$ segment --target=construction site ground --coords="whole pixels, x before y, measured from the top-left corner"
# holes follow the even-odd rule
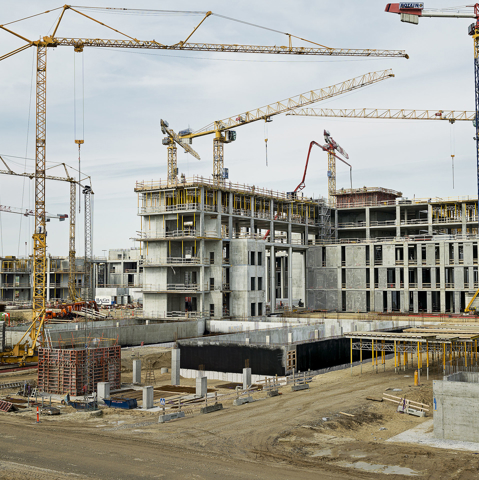
[[[292,392],[290,386],[280,388],[281,395],[268,398],[263,390],[253,394],[254,402],[240,406],[233,406],[234,390],[218,387],[226,382],[208,381],[208,388],[215,388],[224,410],[202,416],[196,407],[185,406],[186,417],[163,424],[158,424],[158,412],[102,408],[101,416],[76,411],[71,407],[63,408],[60,416],[41,416],[41,423],[35,424],[36,410],[8,413],[0,412],[0,478],[17,479],[103,478],[108,479],[154,478],[177,479],[242,479],[246,478],[281,479],[405,478],[412,476],[429,479],[476,479],[479,466],[479,446],[477,452],[441,449],[415,444],[386,442],[391,438],[430,420],[432,415],[422,418],[397,413],[395,403],[371,401],[366,398],[381,399],[384,392],[432,405],[432,379],[443,379],[437,375],[421,378],[422,386],[414,387],[413,369],[395,374],[393,360],[387,360],[386,372],[373,370],[370,364],[364,364],[362,376],[359,368],[336,371],[314,377],[309,390]],[[170,357],[168,349],[145,347],[123,350],[122,382],[131,384],[131,361],[136,358],[153,361],[156,388],[170,384],[170,374],[160,374],[160,367],[169,367]],[[0,383],[35,378],[34,372],[1,374]],[[196,379],[182,379],[180,385],[194,387]],[[142,374],[146,374],[146,360]]]

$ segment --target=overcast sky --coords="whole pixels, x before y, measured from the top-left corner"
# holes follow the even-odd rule
[[[404,49],[411,59],[393,58],[374,59],[283,56],[86,48],[82,55],[65,46],[48,50],[47,125],[47,159],[49,167],[61,162],[77,166],[76,138],[83,138],[82,171],[91,176],[94,192],[94,254],[100,257],[107,248],[131,248],[140,226],[134,189],[136,181],[166,179],[166,148],[161,143],[160,118],[165,118],[176,132],[189,126],[196,130],[211,122],[311,90],[331,85],[365,73],[392,68],[396,78],[312,106],[334,108],[389,108],[474,110],[473,42],[466,32],[471,19],[421,19],[418,26],[401,23],[398,15],[384,13],[386,2],[273,0],[228,2],[220,1],[103,0],[89,5],[151,9],[208,11],[290,33],[330,47]],[[323,142],[323,129],[328,129],[336,141],[348,152],[353,169],[353,187],[378,186],[399,190],[407,197],[477,196],[474,128],[470,122],[457,122],[452,128],[448,122],[339,119],[278,115],[268,126],[268,167],[265,161],[265,122],[257,122],[237,129],[237,141],[225,146],[225,166],[229,168],[230,180],[285,191],[293,190],[301,179],[310,141]],[[0,154],[18,170],[33,171],[35,150],[34,51],[33,47],[0,62]],[[202,14],[122,14],[82,10],[132,37],[169,44],[184,40],[201,18]],[[287,45],[287,36],[212,16],[207,19],[190,41],[267,45]],[[32,221],[20,215],[1,213],[0,255],[23,255],[31,252]],[[0,204],[34,209],[33,181],[0,176]],[[120,35],[69,11],[56,36],[122,39]],[[202,158],[200,162],[178,149],[179,171],[188,175],[212,175],[212,137],[202,137],[192,144]],[[318,149],[312,155],[304,194],[327,196],[327,155]],[[2,2],[0,25],[61,5],[53,1],[33,1]],[[59,10],[7,27],[33,40],[51,33]],[[68,255],[68,222],[51,221],[48,225],[48,252],[54,255]],[[47,212],[69,213],[69,184],[47,182]],[[23,41],[0,30],[0,56],[23,45]],[[337,164],[337,187],[349,187],[349,171],[342,163]],[[83,205],[77,229],[77,253],[83,253]],[[426,7],[448,7],[448,1],[426,2]],[[74,130],[74,88],[76,83],[77,134]],[[455,179],[453,188],[451,153],[455,153]]]

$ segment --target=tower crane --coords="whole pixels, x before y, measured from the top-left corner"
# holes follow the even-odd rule
[[[468,28],[468,34],[472,37],[474,44],[474,61],[475,83],[475,124],[476,134],[474,138],[476,142],[476,158],[478,201],[478,209],[479,207],[479,3],[461,8],[433,9],[426,9],[423,2],[409,2],[405,3],[391,3],[386,5],[385,12],[400,14],[400,18],[402,22],[411,23],[417,25],[420,17],[457,18],[470,18],[476,20]]]
[[[44,175],[46,180],[62,181],[70,183],[70,204],[69,225],[69,267],[68,286],[70,301],[75,302],[80,299],[75,287],[75,277],[76,273],[75,268],[76,249],[75,247],[76,241],[75,237],[76,221],[76,188],[78,184],[81,188],[86,181],[91,185],[91,177],[84,175],[79,171],[80,178],[76,181],[69,171],[66,164],[63,163],[55,166],[58,167],[63,167],[65,171],[65,176]],[[0,155],[0,160],[7,170],[0,169],[0,174],[26,177],[31,180],[35,178],[35,173],[21,172],[17,172],[11,169],[7,162]]]
[[[169,128],[168,121],[160,119],[160,124],[162,133],[167,136],[162,141],[162,145],[167,145],[168,151],[168,175],[167,179],[168,185],[172,185],[178,182],[177,153],[177,145],[181,146],[187,153],[189,153],[197,159],[200,160],[199,154],[188,144],[183,142],[173,130]]]
[[[300,108],[289,113],[286,115],[301,116],[334,117],[339,118],[353,118],[376,119],[409,120],[445,120],[454,123],[457,121],[474,121],[476,115],[474,111],[427,110],[393,109],[332,109],[310,108]]]
[[[213,144],[213,180],[215,184],[221,184],[226,176],[224,165],[224,144],[236,140],[236,132],[230,129],[260,120],[271,121],[271,117],[324,100],[394,77],[391,69],[365,74],[331,86],[311,91],[246,112],[214,122],[195,132],[184,134],[179,133],[179,138],[183,140],[196,138],[210,134],[214,135]]]
[[[46,157],[46,96],[47,74],[47,49],[62,46],[73,47],[75,52],[82,52],[85,47],[144,49],[161,50],[195,51],[295,55],[303,55],[390,57],[409,58],[403,50],[350,49],[332,48],[313,43],[315,47],[293,47],[292,38],[304,39],[285,33],[289,39],[289,46],[271,46],[199,43],[187,43],[198,28],[213,12],[206,12],[205,16],[185,40],[172,45],[166,45],[154,40],[139,40],[116,29],[69,5],[65,5],[54,10],[61,10],[58,20],[54,26],[52,34],[33,41],[9,28],[4,23],[0,28],[5,31],[26,42],[24,45],[0,57],[0,62],[31,47],[36,47],[36,143],[35,166],[35,228],[33,238],[33,303],[32,324],[30,328],[30,343],[15,346],[10,359],[19,358],[34,358],[37,341],[43,336],[46,297],[45,293],[46,251],[45,198],[46,179],[45,175]],[[57,33],[66,11],[72,11],[119,34],[123,39],[76,38],[57,37]],[[110,7],[109,11],[116,9]],[[122,8],[117,10],[126,11]]]

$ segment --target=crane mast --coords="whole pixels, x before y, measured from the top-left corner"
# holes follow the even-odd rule
[[[35,162],[35,228],[33,236],[33,311],[35,327],[31,329],[30,334],[31,344],[28,350],[28,355],[33,355],[39,335],[43,338],[46,302],[46,239],[45,204],[45,188],[46,180],[45,175],[46,147],[46,78],[47,46],[40,43],[37,48],[36,83],[36,139]]]
[[[70,214],[69,237],[69,267],[68,288],[70,300],[75,303],[78,298],[75,285],[76,269],[76,250],[75,243],[76,215],[76,183],[72,182],[70,184]]]
[[[93,295],[92,261],[93,259],[93,239],[92,216],[92,198],[93,192],[90,186],[85,186],[82,193],[84,194],[84,218],[85,222],[84,243],[85,250],[84,259],[84,300],[87,302],[94,300]]]

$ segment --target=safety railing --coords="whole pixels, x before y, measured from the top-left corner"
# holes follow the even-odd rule
[[[168,284],[166,285],[143,285],[142,289],[144,293],[145,292],[196,292],[200,290],[200,286],[197,284]]]
[[[183,265],[200,264],[200,257],[167,257],[165,258],[160,258],[144,259],[144,267],[152,266],[173,265]]]
[[[219,187],[223,190],[230,191],[234,193],[263,196],[283,201],[290,201],[302,203],[328,204],[328,199],[320,197],[315,199],[301,196],[299,195],[294,198],[286,192],[276,191],[271,189],[261,188],[253,185],[243,184],[225,181],[216,182],[212,179],[194,175],[196,176],[186,178],[181,182],[177,183],[183,187],[200,187],[205,186],[217,189]],[[170,183],[165,179],[156,181],[137,181],[135,188],[137,192],[171,188],[177,185]]]

